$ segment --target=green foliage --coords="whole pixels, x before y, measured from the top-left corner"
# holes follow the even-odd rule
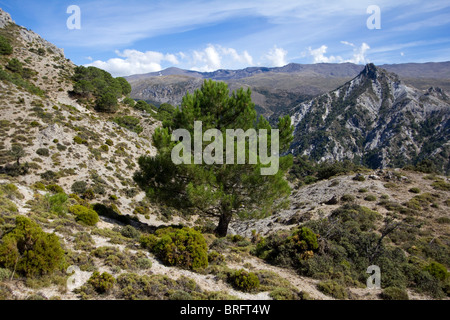
[[[365,177],[363,175],[359,175],[359,174],[357,175],[351,179],[355,181],[359,181],[361,182],[365,181]]]
[[[118,117],[114,118],[114,122],[118,124],[120,126],[126,128],[131,131],[135,132],[139,134],[143,131],[143,129],[140,125],[140,120],[137,118],[130,116],[121,116],[123,117]]]
[[[41,148],[37,149],[36,153],[41,156],[48,157],[49,155],[49,150],[46,148]]]
[[[171,151],[178,143],[171,141],[171,133],[177,129],[185,129],[194,137],[194,121],[202,121],[204,131],[214,127],[224,134],[227,129],[257,130],[262,129],[271,129],[269,123],[263,118],[257,119],[255,107],[251,100],[251,91],[240,89],[230,95],[227,84],[222,82],[205,81],[201,89],[192,95],[188,93],[183,99],[181,109],[176,109],[172,119],[164,123],[164,127],[156,129],[152,139],[158,151],[157,157],[142,156],[139,160],[139,171],[135,173],[134,179],[151,200],[164,205],[176,208],[184,212],[196,211],[206,213],[219,212],[220,218],[216,233],[222,237],[226,236],[229,223],[235,213],[242,218],[257,218],[269,215],[276,209],[285,206],[290,192],[289,184],[284,180],[285,174],[292,163],[292,156],[280,157],[279,170],[275,175],[261,176],[261,168],[266,167],[258,156],[257,164],[209,165],[204,162],[195,166],[187,164],[175,165],[171,158]],[[292,140],[293,128],[287,118],[280,120],[278,126],[280,133],[280,146],[287,146]],[[251,153],[247,142],[244,149],[247,156]],[[223,143],[224,151],[226,155],[226,143]],[[237,163],[237,153],[235,153],[235,163]],[[237,149],[236,138],[233,144]],[[287,150],[281,149],[280,154]]]
[[[29,82],[23,78],[22,74],[23,68],[20,73],[16,72],[9,72],[5,71],[0,65],[0,80],[4,80],[12,83],[24,89],[30,93],[36,95],[43,97],[45,96],[45,92],[39,88]],[[15,68],[13,62],[13,68]]]
[[[20,166],[20,159],[26,156],[26,153],[21,145],[15,144],[13,144],[9,152],[9,153],[16,161],[18,166],[19,164]]]
[[[129,238],[136,239],[140,239],[141,235],[141,233],[133,227],[129,225],[128,225],[121,228],[120,232],[124,237]]]
[[[176,108],[168,103],[164,103],[160,105],[161,106],[157,109],[157,113],[154,117],[158,120],[163,122],[163,125],[167,125],[173,118],[176,112]]]
[[[196,271],[208,267],[208,258],[206,241],[201,233],[192,229],[185,228],[165,234],[156,242],[152,249],[153,252],[166,264]]]
[[[124,104],[130,107],[134,107],[136,103],[134,99],[127,97],[123,100],[123,102]]]
[[[3,236],[0,246],[0,265],[27,277],[33,277],[39,275],[48,274],[60,268],[64,258],[64,252],[60,245],[59,238],[54,234],[45,233],[38,225],[27,218],[22,216],[17,216],[15,228]]]
[[[250,292],[254,291],[258,289],[260,285],[260,282],[258,276],[252,272],[248,272],[242,269],[234,272],[231,276],[229,280],[234,287],[239,290],[246,292]]]
[[[294,164],[289,172],[291,180],[296,181],[298,185],[315,183],[316,181],[328,179],[336,176],[367,170],[362,166],[354,163],[348,160],[332,162],[325,162],[317,163],[309,159],[305,156],[298,156],[294,158]]]
[[[364,199],[364,200],[369,201],[376,201],[377,199],[378,198],[374,195],[367,195]]]
[[[60,216],[64,216],[67,212],[67,207],[66,203],[68,199],[67,195],[63,193],[58,193],[49,197],[47,194],[46,198],[48,202],[50,208],[50,212],[51,212]]]
[[[409,298],[408,294],[404,289],[395,287],[387,287],[389,288],[385,288],[382,293],[381,296],[383,300],[409,300]]]
[[[118,106],[117,97],[112,93],[106,93],[102,95],[101,95],[97,101],[96,105],[95,107],[96,111],[110,113],[114,113],[118,111]]]
[[[88,144],[87,140],[84,139],[79,136],[75,136],[73,139],[74,143],[79,144],[86,144],[84,145]]]
[[[418,194],[422,191],[419,189],[420,188],[414,187],[410,189],[409,188],[409,192],[417,194]]]
[[[80,66],[75,68],[75,73],[73,77],[74,85],[73,93],[76,95],[86,99],[95,98],[96,100],[96,110],[102,112],[115,113],[118,109],[118,98],[128,95],[131,91],[131,85],[123,78],[114,78],[106,71],[93,67],[86,67]]]
[[[434,182],[430,185],[435,189],[438,190],[446,191],[450,191],[450,183],[448,183],[442,180],[438,180]]]
[[[94,226],[99,220],[99,218],[97,212],[84,206],[80,205],[74,205],[69,208],[69,212],[70,212],[76,216],[76,220],[85,224],[89,226]]]
[[[9,59],[8,65],[7,63],[6,68],[10,71],[14,73],[21,73],[23,69],[23,65],[18,59],[14,58],[10,60]]]
[[[448,277],[448,273],[446,267],[441,264],[437,262],[434,261],[432,262],[423,269],[428,272],[432,275],[432,276],[441,281],[445,281]]]
[[[13,53],[13,49],[9,41],[9,40],[4,37],[0,35],[0,55],[10,55]]]
[[[262,238],[258,243],[253,253],[259,257],[273,263],[285,266],[296,266],[299,261],[309,259],[313,257],[315,252],[319,248],[317,235],[310,229],[306,227],[301,228],[293,231],[291,235],[288,235],[284,233],[275,233],[266,238]]]
[[[152,114],[156,107],[150,105],[146,102],[142,100],[139,100],[134,106],[135,109],[142,111],[146,111],[148,113]]]
[[[87,183],[84,181],[77,181],[73,183],[71,187],[72,192],[76,194],[83,194],[86,192],[87,188]]]
[[[355,196],[349,194],[345,194],[341,197],[341,201],[346,202],[350,202],[355,201]]]
[[[317,286],[318,289],[325,294],[333,297],[337,299],[343,300],[348,298],[348,294],[346,289],[335,281],[331,280],[325,280],[327,281],[320,282]]]
[[[105,142],[105,144],[111,147],[114,145],[113,141],[111,139],[107,139]]]
[[[95,291],[96,291],[100,294],[106,293],[110,291],[113,287],[115,283],[115,278],[110,274],[104,271],[101,275],[98,271],[95,271],[88,281],[88,283],[94,287]]]

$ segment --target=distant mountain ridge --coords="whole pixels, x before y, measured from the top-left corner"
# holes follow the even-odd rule
[[[433,87],[424,92],[405,84],[398,76],[372,64],[367,64],[358,76],[337,89],[300,104],[290,111],[292,122],[295,127],[294,140],[291,151],[295,154],[306,155],[318,161],[350,159],[373,168],[401,167],[407,164],[415,164],[422,160],[431,159],[442,172],[450,173],[450,97],[442,89]]]
[[[264,73],[313,73],[328,77],[354,77],[364,69],[364,65],[360,65],[349,63],[345,63],[335,64],[331,63],[303,64],[292,63],[282,67],[276,67],[272,68],[266,67],[250,67],[238,70],[230,70],[220,69],[213,72],[201,72],[186,70],[174,67],[168,68],[159,72],[155,72],[130,76],[125,78],[131,81],[151,77],[175,75],[189,76],[197,78],[217,80],[235,80],[249,77]],[[445,62],[411,63],[397,64],[389,64],[379,65],[379,67],[391,72],[394,72],[403,78],[423,78],[450,79],[450,61]]]
[[[348,63],[336,64],[321,63],[317,64],[298,64],[292,63],[282,67],[271,68],[261,67],[251,67],[239,70],[220,70],[205,73],[174,68],[170,68],[157,72],[126,77],[133,87],[132,98],[145,100],[154,104],[169,103],[178,106],[187,91],[191,92],[200,87],[204,78],[227,82],[232,91],[241,87],[252,89],[253,93],[252,98],[257,106],[258,112],[267,117],[278,116],[298,103],[335,89],[355,77],[363,70],[365,66]],[[438,62],[436,63],[415,63],[382,65],[380,67],[388,71],[396,73],[405,83],[418,89],[425,90],[432,86],[439,87],[450,92],[450,62]]]

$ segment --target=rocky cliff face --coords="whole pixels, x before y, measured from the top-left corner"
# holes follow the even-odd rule
[[[351,159],[374,168],[381,168],[415,163],[421,160],[431,158],[442,171],[449,172],[450,138],[450,99],[444,91],[438,88],[431,88],[425,92],[420,91],[404,84],[396,75],[369,63],[359,75],[339,88],[309,101],[300,104],[291,110],[292,122],[295,127],[295,139],[291,149],[293,153],[307,155],[319,161]]]

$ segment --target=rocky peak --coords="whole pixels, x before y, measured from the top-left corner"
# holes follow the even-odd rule
[[[373,80],[376,80],[378,71],[377,67],[372,63],[368,63],[362,71],[361,70],[360,76],[366,77]]]
[[[6,26],[10,23],[14,23],[14,22],[11,17],[10,14],[4,11],[0,8],[0,28],[4,28]]]

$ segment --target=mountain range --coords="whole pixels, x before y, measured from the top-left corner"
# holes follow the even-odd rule
[[[227,82],[231,90],[235,90],[241,87],[252,89],[252,98],[256,105],[258,112],[266,117],[277,116],[299,103],[321,94],[331,91],[357,76],[365,66],[348,63],[336,64],[298,64],[292,63],[283,67],[270,68],[262,67],[252,67],[240,70],[220,70],[204,73],[174,68],[170,68],[157,72],[126,77],[132,85],[133,89],[131,96],[136,99],[141,99],[157,105],[164,103],[179,105],[183,96],[187,91],[191,92],[200,87],[204,79]],[[440,62],[436,63],[413,63],[384,65],[378,66],[388,71],[394,72],[407,84],[422,90],[426,90],[432,86],[439,87],[445,90],[450,91],[450,62]]]

